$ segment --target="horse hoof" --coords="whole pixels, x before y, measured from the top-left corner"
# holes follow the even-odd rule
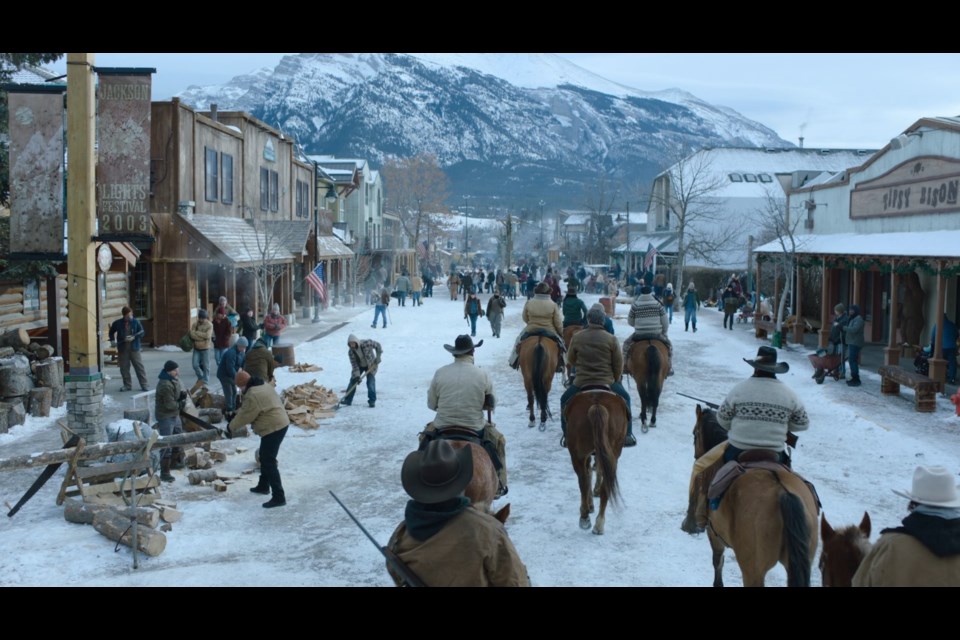
[[[590,518],[580,518],[579,524],[580,528],[586,530],[586,529],[590,529],[592,523],[591,522]]]
[[[530,421],[528,425],[528,428],[533,428],[535,426],[535,422],[534,421]]]
[[[694,519],[686,517],[681,525],[681,529],[685,532],[691,535],[699,534],[704,532],[706,528],[700,527],[696,524]]]
[[[603,529],[595,527],[592,532],[595,535],[603,535],[604,533]]]
[[[541,422],[539,426],[539,431],[543,432],[545,431],[547,426],[545,421],[543,422]]]
[[[646,423],[642,423],[641,428],[641,432],[643,433],[647,433],[649,428],[647,424]]]

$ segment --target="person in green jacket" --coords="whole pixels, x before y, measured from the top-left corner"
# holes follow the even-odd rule
[[[561,306],[563,317],[563,328],[573,325],[586,326],[587,321],[586,318],[588,310],[583,300],[577,297],[577,285],[569,285]]]

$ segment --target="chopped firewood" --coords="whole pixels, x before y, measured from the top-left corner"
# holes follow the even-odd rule
[[[163,507],[160,512],[160,516],[163,521],[167,523],[171,523],[179,521],[182,517],[182,513],[178,510],[170,507]]]
[[[284,406],[292,422],[302,428],[314,429],[319,426],[316,420],[331,417],[340,400],[339,396],[332,390],[317,385],[315,379],[307,383],[296,385],[285,390],[282,395]]]
[[[191,485],[197,485],[203,482],[212,482],[218,480],[217,472],[214,470],[201,470],[199,471],[191,471],[188,475],[188,479]]]
[[[227,454],[223,452],[219,451],[209,451],[209,458],[215,462],[225,462],[227,459]]]
[[[292,372],[313,372],[322,371],[321,367],[312,364],[304,363],[298,363],[290,366],[289,369]]]
[[[227,491],[227,485],[223,482],[219,480],[213,481],[213,487],[216,492],[223,492]]]
[[[160,525],[160,531],[165,532],[169,532],[173,529],[171,524],[167,523]]]

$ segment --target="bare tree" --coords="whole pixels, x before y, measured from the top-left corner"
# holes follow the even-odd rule
[[[787,301],[792,298],[794,279],[793,275],[796,264],[796,232],[802,222],[801,215],[792,214],[787,206],[786,197],[767,188],[763,205],[755,212],[753,221],[760,230],[759,240],[761,244],[773,241],[777,242],[781,250],[770,262],[785,274],[785,285],[779,301],[776,316],[776,331],[781,332]]]
[[[584,208],[590,213],[590,218],[587,224],[586,246],[590,248],[587,252],[590,262],[598,262],[606,260],[610,252],[609,241],[610,232],[613,226],[613,217],[612,213],[620,192],[620,186],[603,173],[598,173],[594,181],[586,186],[584,193]]]
[[[291,259],[297,247],[302,247],[306,240],[303,234],[304,226],[295,221],[275,220],[268,220],[259,215],[247,221],[251,226],[251,233],[247,233],[242,236],[242,243],[248,254],[255,257],[252,265],[238,269],[239,272],[252,275],[257,288],[258,298],[264,306],[265,315],[273,303],[273,295],[277,281],[292,269]]]
[[[399,217],[403,231],[407,237],[412,238],[414,248],[419,243],[421,235],[432,235],[435,230],[432,213],[447,212],[446,201],[448,197],[449,180],[439,165],[436,156],[425,152],[411,158],[393,158],[387,161],[381,170],[386,194]]]

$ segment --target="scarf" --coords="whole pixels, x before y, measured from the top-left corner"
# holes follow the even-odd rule
[[[434,504],[427,504],[412,500],[408,501],[405,510],[405,521],[408,533],[415,539],[422,542],[427,540],[439,532],[446,524],[450,520],[468,508],[470,504],[470,500],[462,495],[443,502]]]
[[[915,511],[902,520],[903,526],[881,530],[881,534],[888,533],[902,533],[913,536],[933,553],[939,557],[946,557],[960,554],[960,518],[946,519],[940,517],[919,512]]]

